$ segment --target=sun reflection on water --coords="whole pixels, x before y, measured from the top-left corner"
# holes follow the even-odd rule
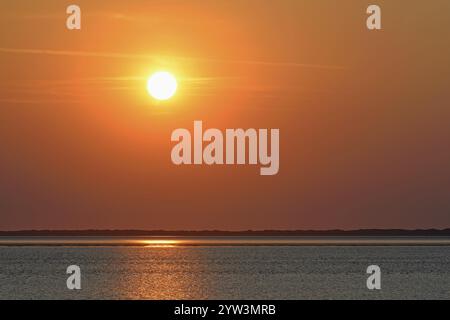
[[[121,263],[113,269],[115,269],[116,284],[117,286],[116,290],[120,296],[120,299],[155,299],[159,300],[170,299],[191,299],[195,296],[200,296],[206,299],[208,296],[207,292],[208,288],[202,279],[198,275],[204,273],[209,267],[205,264],[204,255],[197,248],[177,246],[178,241],[170,239],[157,240],[141,240],[142,246],[134,247],[126,247],[117,248],[119,254],[116,261]]]

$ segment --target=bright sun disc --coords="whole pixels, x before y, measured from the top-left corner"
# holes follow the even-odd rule
[[[154,98],[158,100],[166,100],[171,98],[175,93],[177,89],[177,82],[174,76],[170,73],[161,71],[155,73],[148,79],[147,84],[147,89],[150,95]]]

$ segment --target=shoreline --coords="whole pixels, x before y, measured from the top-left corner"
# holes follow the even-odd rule
[[[300,247],[313,246],[339,246],[343,247],[356,246],[450,246],[450,237],[444,237],[440,236],[428,237],[423,236],[419,237],[395,236],[372,237],[368,236],[313,236],[304,237],[298,236],[180,236],[164,236],[160,237],[154,236],[132,236],[130,237],[118,236],[10,236],[10,237],[0,236],[0,247],[96,247],[218,247],[269,246],[296,246]]]
[[[450,237],[450,228],[444,229],[365,229],[343,230],[339,229],[319,230],[244,230],[237,231],[217,230],[148,230],[126,229],[122,230],[100,229],[78,230],[28,230],[0,231],[0,237],[24,237],[41,236],[64,237],[68,236],[77,237],[89,236],[106,237],[191,237],[197,236],[202,237],[208,236],[221,237],[246,236],[261,237],[267,236],[274,237],[372,237]]]

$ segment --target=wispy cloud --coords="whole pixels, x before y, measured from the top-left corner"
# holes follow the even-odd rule
[[[87,57],[97,57],[110,58],[133,59],[145,59],[154,58],[154,56],[135,54],[118,53],[104,52],[99,52],[77,51],[57,50],[43,49],[28,49],[6,48],[0,48],[0,52],[3,53],[29,54],[48,55],[74,56]]]
[[[7,104],[61,104],[76,103],[80,103],[80,100],[72,99],[65,99],[67,98],[61,99],[36,99],[16,98],[0,98],[0,103],[4,104],[6,104],[1,106],[3,107]]]
[[[1,12],[0,16],[2,20],[61,20],[62,18],[60,12],[36,13],[11,13]],[[138,21],[153,22],[158,21],[154,18],[150,19],[145,19],[145,17],[124,14],[120,12],[105,12],[98,12],[82,13],[83,17],[103,18],[108,19],[123,21]]]
[[[311,64],[292,62],[263,61],[255,60],[240,60],[226,59],[204,58],[177,56],[162,56],[143,54],[134,54],[126,53],[106,52],[76,51],[41,49],[32,49],[6,48],[0,47],[0,53],[19,54],[57,55],[62,56],[87,57],[126,59],[138,59],[159,61],[167,59],[174,60],[202,61],[214,63],[234,64],[253,65],[258,65],[270,67],[310,68],[337,70],[344,69],[345,66],[320,64]]]

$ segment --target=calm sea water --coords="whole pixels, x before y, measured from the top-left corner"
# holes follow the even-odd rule
[[[419,239],[408,239],[407,246],[384,238],[382,244],[373,245],[373,239],[348,239],[347,245],[342,245],[342,239],[304,239],[236,238],[230,243],[221,238],[188,239],[160,238],[154,239],[118,238],[33,238],[0,238],[0,299],[259,299],[450,299],[450,246],[444,245],[447,240],[441,240],[439,245],[423,241],[421,246]],[[366,287],[366,267],[373,264],[379,265],[382,270],[382,290],[370,292]],[[73,264],[80,265],[82,274],[82,291],[69,291],[66,287],[66,267]],[[355,245],[366,240],[365,246]]]

